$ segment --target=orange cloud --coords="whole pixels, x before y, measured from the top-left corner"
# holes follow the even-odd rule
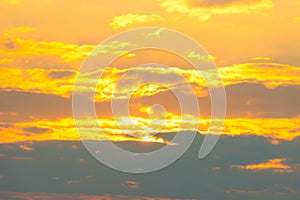
[[[295,170],[290,166],[282,163],[284,162],[288,159],[284,158],[277,158],[275,159],[271,159],[264,163],[255,164],[241,165],[232,165],[231,168],[234,169],[248,170],[255,171],[265,171],[269,170],[273,172],[283,173],[287,173],[292,172]]]

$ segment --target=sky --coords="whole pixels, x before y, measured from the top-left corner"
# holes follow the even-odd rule
[[[122,1],[77,0],[73,1],[41,0],[0,0],[0,155],[0,199],[186,199],[297,199],[300,194],[298,147],[300,131],[300,62],[299,58],[300,40],[300,0],[162,0]],[[143,151],[158,147],[176,145],[171,142],[170,136],[197,130],[196,143],[175,163],[164,169],[144,175],[127,174],[110,169],[94,159],[81,144],[81,140],[110,140],[125,148],[131,148],[135,151]],[[207,55],[201,55],[189,49],[184,52],[186,57],[204,63],[215,63],[216,70],[204,69],[200,72],[186,60],[171,52],[154,49],[141,49],[130,52],[124,51],[135,44],[125,41],[113,41],[99,47],[98,45],[107,39],[123,32],[144,27],[158,27],[156,31],[147,36],[147,40],[155,37],[162,42],[167,29],[172,29],[193,39],[207,51]],[[81,84],[80,91],[86,93],[92,92],[88,85],[96,83],[95,96],[89,100],[95,105],[97,119],[86,117],[75,122],[72,110],[72,96],[75,82]],[[212,105],[209,88],[219,88],[220,84],[216,80],[216,72],[220,75],[226,94],[226,115],[222,132],[207,131],[212,121]],[[101,71],[102,76],[98,77],[99,68],[86,72],[79,70],[86,60],[92,57],[95,50],[109,57],[118,57]],[[215,148],[205,159],[198,160],[196,150],[206,134],[216,134],[221,136]],[[197,99],[197,106],[187,104],[187,113],[182,113],[180,102],[172,90],[176,91],[185,99]],[[129,101],[130,118],[123,104]],[[111,105],[113,101],[119,106],[114,110]],[[184,45],[173,41],[176,48]],[[149,80],[151,84],[141,84]],[[200,115],[194,114],[199,109]]]

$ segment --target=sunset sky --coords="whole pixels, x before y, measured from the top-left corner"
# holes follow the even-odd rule
[[[53,0],[0,0],[0,199],[192,199],[275,199],[297,199],[300,195],[300,159],[299,153],[300,119],[300,38],[300,0],[118,0],[110,1],[88,0],[63,1]],[[169,52],[151,49],[143,49],[125,53],[105,68],[101,77],[87,78],[78,71],[85,61],[99,44],[108,38],[122,32],[143,27],[158,27],[154,37],[162,37],[166,28],[175,30],[192,38],[207,50],[209,56],[205,57],[186,49],[186,57],[215,63],[226,91],[227,101],[227,113],[223,128],[219,142],[206,159],[199,160],[196,153],[200,145],[199,141],[176,163],[158,172],[141,176],[121,173],[105,167],[88,154],[79,139],[100,140],[108,139],[138,151],[163,145],[177,145],[172,143],[170,137],[178,132],[197,131],[198,135],[196,139],[202,141],[211,122],[211,102],[208,87],[221,87],[215,81],[214,70],[204,69],[201,77],[193,66],[185,60]],[[77,76],[82,84],[97,83],[95,98],[91,100],[96,106],[97,119],[89,118],[77,121],[77,128],[86,134],[82,139],[78,134],[72,114],[72,94]],[[200,115],[181,113],[180,104],[171,89],[178,90],[185,98],[196,97],[199,107],[190,110],[199,109]],[[102,53],[113,56],[132,43],[115,41],[99,49]],[[129,101],[130,121],[124,109],[120,108],[114,116],[110,101],[122,102]],[[140,85],[141,81],[150,77],[153,84]],[[123,85],[119,82],[126,73],[131,73]],[[190,93],[186,88],[186,83],[192,86],[194,92]],[[89,87],[81,87],[82,92],[90,92]],[[148,63],[159,63],[168,67],[155,66]],[[184,77],[186,82],[182,84],[180,77]],[[99,126],[93,126],[96,119]],[[106,134],[99,133],[99,128]],[[162,107],[151,107],[156,104]]]

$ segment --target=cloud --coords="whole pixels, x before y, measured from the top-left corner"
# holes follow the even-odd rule
[[[300,88],[297,86],[279,86],[273,89],[269,89],[260,84],[246,83],[231,85],[225,87],[227,98],[227,118],[297,118],[300,114],[300,108],[297,103],[300,101]],[[4,128],[7,126],[12,126],[11,122],[16,122],[31,121],[35,119],[52,120],[67,118],[72,116],[72,100],[69,98],[64,98],[59,96],[47,94],[39,94],[13,91],[9,92],[0,92],[0,97],[1,101],[0,108],[0,128]],[[161,86],[158,94],[155,90],[146,91],[144,95],[141,93],[148,87],[143,87],[133,95],[130,101],[130,111],[133,116],[148,118],[149,116],[140,112],[140,107],[149,106],[159,103],[169,112],[176,114],[180,114],[180,108],[176,99],[170,91],[163,91],[167,89]],[[96,104],[97,116],[105,118],[112,116],[111,101],[104,101],[101,98]],[[202,117],[210,117],[210,96],[200,95],[205,91],[201,91],[198,100]],[[118,110],[122,115],[126,115],[126,110],[119,108]],[[127,101],[126,99],[114,100],[121,104]],[[188,105],[189,113],[193,112],[194,107]],[[190,93],[184,93],[184,96],[189,97]],[[175,82],[174,78],[168,81]],[[124,96],[130,96],[124,92]],[[145,94],[152,94],[146,97]],[[182,88],[181,92],[186,92]],[[164,77],[159,75],[157,78]]]
[[[294,118],[300,115],[300,107],[297,105],[300,100],[300,87],[296,86],[279,86],[273,89],[270,89],[260,84],[240,83],[242,84],[230,85],[226,87],[227,105],[227,116],[230,118],[248,117],[251,118]]]
[[[44,199],[47,195],[53,199],[69,199],[64,196],[51,196],[52,192],[56,192],[62,195],[69,195],[68,193],[74,191],[78,193],[76,197],[70,199],[78,198],[82,194],[90,194],[85,198],[90,200],[94,196],[106,194],[125,194],[134,197],[142,195],[148,195],[156,198],[161,197],[168,198],[175,197],[181,199],[187,198],[204,199],[222,199],[226,200],[253,199],[256,191],[267,190],[265,194],[257,194],[257,199],[274,199],[274,194],[283,195],[281,199],[297,199],[299,188],[298,169],[292,173],[272,173],[272,169],[264,170],[259,172],[240,169],[230,169],[230,165],[238,165],[245,166],[249,163],[259,164],[267,162],[271,158],[289,159],[280,163],[296,169],[300,159],[297,151],[300,139],[283,142],[277,146],[270,145],[265,138],[253,136],[245,137],[221,137],[213,152],[203,160],[197,159],[197,154],[202,143],[204,136],[198,134],[194,142],[181,158],[170,166],[156,172],[140,175],[120,173],[101,164],[83,149],[76,151],[72,149],[73,143],[82,147],[81,141],[61,141],[33,142],[31,147],[36,151],[23,152],[18,148],[19,144],[0,144],[0,151],[8,155],[0,160],[1,164],[0,175],[10,176],[8,180],[1,181],[1,189],[0,196],[4,199],[11,199],[6,197],[3,190],[18,191],[22,188],[26,188],[26,191],[36,191],[35,195],[41,195],[40,191],[46,193],[36,199]],[[158,149],[162,144],[143,144],[135,142],[116,143],[121,148],[135,152],[144,152],[150,149]],[[137,190],[121,186],[128,181],[137,182],[140,186]],[[65,181],[76,181],[85,180],[91,173],[93,178],[79,184],[67,185]],[[34,160],[14,160],[9,158],[15,155],[32,157]],[[86,159],[84,164],[77,162],[80,157]],[[221,167],[221,171],[212,171],[212,167]],[[26,199],[34,199],[31,195]],[[32,184],[27,184],[29,179]]]
[[[286,140],[290,141],[300,136],[300,130],[297,128],[300,118],[243,118],[239,118],[235,119],[233,118],[231,119],[225,119],[225,122],[222,134],[227,135],[235,136],[242,135],[255,135],[271,139],[277,139]],[[281,130],[279,131],[273,131],[275,130]]]
[[[127,181],[123,183],[122,182],[122,187],[129,189],[137,189],[141,186],[140,185],[138,182],[134,181]]]
[[[1,62],[5,65],[0,68],[0,83],[2,90],[9,91],[19,91],[48,94],[52,94],[64,97],[70,97],[77,72],[68,68],[68,66],[63,65],[62,69],[48,67],[56,64],[56,61],[60,65],[82,60],[92,52],[96,45],[81,45],[52,41],[38,41],[31,39],[25,39],[19,36],[24,33],[35,29],[28,27],[19,27],[4,33],[0,39],[0,43],[13,47],[12,49],[0,48],[0,52],[6,57],[0,59]],[[129,98],[130,91],[137,87],[137,84],[126,85],[116,89],[117,83],[121,76],[125,73],[131,71],[141,74],[143,73],[146,78],[157,78],[157,80],[162,80],[166,84],[164,88],[153,85],[145,86],[138,91],[135,96],[150,96],[159,93],[164,92],[170,88],[177,88],[181,85],[175,82],[179,79],[169,80],[172,77],[181,75],[187,79],[189,83],[194,84],[194,88],[198,96],[204,96],[208,94],[205,91],[206,83],[202,76],[207,78],[209,86],[214,87],[221,86],[215,81],[216,71],[222,75],[224,86],[242,83],[258,83],[263,84],[269,88],[274,88],[279,86],[294,85],[299,85],[300,72],[299,67],[278,63],[269,63],[260,62],[256,63],[244,63],[218,68],[218,71],[210,70],[203,70],[201,75],[194,70],[185,69],[184,66],[179,67],[165,68],[143,67],[130,67],[126,69],[119,69],[112,67],[107,68],[104,75],[99,83],[96,96],[96,101],[106,101],[111,98],[120,98],[124,99]],[[110,43],[98,47],[93,55],[102,54],[111,54],[116,55],[121,52],[126,53],[126,48],[133,45],[128,42],[113,41]],[[98,82],[99,78],[88,74],[82,74],[82,91],[94,91],[94,89],[85,85]],[[193,59],[208,61],[213,60],[212,56],[205,57],[195,52],[187,50],[186,52],[187,56]],[[268,58],[258,57],[254,61],[266,60]],[[43,59],[49,59],[46,63]],[[91,73],[96,74],[97,70]],[[163,30],[159,30],[158,35]],[[32,61],[27,62],[27,58]],[[18,65],[22,65],[21,69]]]
[[[215,57],[210,55],[206,56],[200,54],[194,51],[190,50],[186,51],[186,56],[189,58],[196,58],[204,62],[208,62],[207,63],[211,62],[216,59]]]
[[[268,61],[273,60],[269,57],[253,57],[255,58],[251,58],[251,60],[258,61]]]
[[[18,147],[21,149],[25,151],[30,151],[35,150],[33,148],[26,146],[22,144]]]
[[[75,144],[74,144],[71,146],[73,150],[78,150],[80,148]]]
[[[0,180],[7,179],[10,177],[4,175],[0,175]]]
[[[0,138],[1,143],[9,143],[29,141],[65,140],[101,140],[124,141],[142,141],[156,143],[161,143],[174,145],[167,140],[165,140],[161,137],[153,136],[153,133],[171,133],[188,130],[195,131],[198,125],[200,134],[220,134],[230,136],[248,136],[253,135],[263,137],[272,140],[276,139],[281,140],[291,141],[300,136],[300,130],[298,127],[300,120],[299,118],[233,118],[225,119],[224,127],[222,133],[214,133],[213,130],[207,131],[211,118],[201,118],[191,115],[183,115],[165,112],[166,119],[154,121],[150,118],[134,116],[119,116],[115,118],[109,117],[98,118],[98,122],[92,119],[81,119],[77,121],[77,126],[80,131],[80,136],[78,135],[73,118],[66,118],[54,121],[45,120],[14,123],[14,126],[10,128],[3,128]]]
[[[267,162],[257,164],[239,165],[231,165],[232,170],[233,169],[237,169],[255,171],[271,171],[277,173],[289,173],[294,171],[294,169],[290,166],[283,163],[284,162],[288,159],[286,158],[275,158],[277,159],[272,159],[267,161]]]
[[[4,43],[4,46],[8,49],[13,49],[14,47],[14,43],[10,41],[11,42]]]
[[[4,128],[8,128],[12,126],[11,124],[7,123],[0,122],[0,129],[1,127]]]
[[[49,42],[45,41],[37,41],[30,39],[23,39],[22,37],[24,32],[30,32],[36,30],[31,27],[18,27],[5,32],[0,38],[0,44],[2,43],[9,48],[4,49],[0,48],[0,53],[8,57],[25,57],[53,55],[61,58],[62,62],[68,62],[72,61],[81,60],[85,58],[95,47],[95,45],[84,45],[80,46],[75,44],[68,44],[60,42],[54,41]]]
[[[257,196],[262,195],[268,193],[268,190],[267,189],[255,190],[251,190],[243,189],[233,188],[235,189],[230,189],[226,190],[226,193],[231,194],[235,194],[252,195]]]
[[[221,167],[212,167],[211,170],[215,172],[222,170],[221,169]]]
[[[195,1],[189,2],[185,0],[161,0],[160,6],[164,8],[169,12],[175,12],[185,14],[194,17],[198,17],[202,21],[206,21],[210,19],[212,15],[225,14],[234,13],[232,14],[240,13],[251,14],[259,12],[268,10],[273,8],[273,3],[271,0],[249,1],[218,1],[214,6],[212,1],[201,1],[198,6],[193,5]],[[222,7],[218,6],[222,5]]]
[[[149,15],[143,14],[123,14],[125,15],[115,16],[113,20],[109,25],[111,27],[115,29],[122,28],[135,23],[149,23],[157,21],[162,20],[162,18],[160,15],[154,14]]]
[[[53,94],[61,96],[69,96],[72,91],[74,79],[74,77],[62,77],[56,81],[53,81],[52,77],[49,77],[48,73],[49,74],[54,71],[50,70],[46,70],[41,68],[27,69],[11,68],[1,67],[0,71],[6,78],[3,77],[0,82],[2,90],[5,89],[8,91],[15,90],[19,91],[49,94]]]
[[[37,65],[41,59],[49,58],[52,63],[55,59],[59,59],[59,64],[64,64],[68,63],[77,64],[76,61],[82,61],[88,56],[94,56],[98,54],[107,54],[118,55],[121,53],[126,53],[126,51],[121,50],[133,44],[127,42],[115,41],[98,46],[89,44],[90,45],[80,45],[71,43],[67,43],[56,41],[36,41],[38,40],[24,38],[24,32],[34,31],[35,29],[31,27],[17,27],[6,32],[0,36],[0,47],[3,46],[6,48],[0,48],[0,53],[8,58],[14,58],[16,64],[18,60],[23,64],[22,69],[27,64],[23,62],[25,57],[29,60],[34,59],[34,65]],[[11,48],[7,48],[8,45]]]
[[[30,127],[22,129],[26,132],[36,134],[41,134],[46,133],[50,131],[51,130],[47,128],[35,127]]]
[[[260,83],[264,85],[269,88],[274,88],[278,86],[296,85],[300,85],[300,68],[298,67],[285,64],[273,63],[246,63],[244,64],[236,64],[231,66],[219,68],[218,72],[219,71],[222,77],[224,84],[227,85],[242,83]]]
[[[293,199],[295,198],[300,194],[300,190],[296,188],[293,186],[288,186],[277,184],[269,188],[265,187],[262,189],[249,189],[239,188],[227,189],[225,192],[230,195],[233,196],[240,195],[237,197],[244,198],[242,199],[249,197],[249,199],[253,199],[254,196],[257,200],[257,198],[270,199],[274,199],[274,195],[281,197],[285,199],[288,197],[292,197],[289,199]]]
[[[76,179],[71,180],[67,180],[63,183],[66,185],[72,186],[73,185],[83,184],[83,183],[87,184],[87,182],[88,182],[94,177],[92,176],[85,176],[85,177],[78,179],[74,180]]]
[[[12,58],[0,58],[0,64],[9,63],[11,63],[15,60]]]
[[[229,5],[236,4],[251,4],[260,2],[262,0],[204,0],[200,1],[196,0],[187,0],[190,6],[195,7],[225,7]]]
[[[6,199],[18,199],[20,200],[37,199],[51,200],[56,199],[62,199],[83,200],[91,199],[96,200],[112,200],[116,199],[121,200],[178,200],[180,199],[172,198],[161,198],[157,197],[137,196],[116,195],[112,194],[94,195],[81,194],[75,193],[77,194],[60,193],[40,192],[16,192],[4,191],[0,191],[0,196]]]
[[[0,113],[0,120],[7,123],[0,123],[0,127],[6,128],[13,125],[8,122],[19,122],[30,121],[34,118],[43,119],[49,119],[54,120],[58,118],[68,117],[72,115],[72,104],[71,99],[64,98],[59,96],[44,94],[39,94],[24,92],[20,92],[14,91],[8,92],[0,91],[0,97],[1,101],[0,108],[0,112],[2,112],[2,116]]]
[[[52,70],[49,72],[49,76],[54,79],[68,78],[73,76],[76,75],[76,71],[72,71],[60,70]]]
[[[11,157],[12,160],[23,161],[32,161],[36,159],[32,157],[30,157],[26,156],[28,157],[20,156],[15,156]]]
[[[90,86],[93,82],[98,83],[96,94],[96,101],[104,101],[113,98],[119,98],[124,99],[128,98],[135,89],[140,89],[135,91],[137,96],[147,96],[156,94],[174,88],[178,89],[183,86],[183,78],[186,78],[186,84],[195,84],[194,87],[198,96],[205,96],[208,94],[203,92],[207,85],[211,87],[219,87],[220,83],[215,81],[215,77],[217,72],[221,75],[223,82],[225,86],[243,83],[256,83],[263,84],[269,88],[275,88],[279,86],[300,85],[300,68],[286,64],[272,63],[247,63],[243,64],[237,64],[230,66],[218,68],[218,70],[201,70],[201,72],[191,69],[184,69],[176,67],[171,67],[167,68],[161,67],[133,67],[125,69],[120,69],[112,67],[108,67],[103,74],[99,83],[99,77],[92,74],[82,74],[78,81],[82,83],[80,90],[93,92],[94,88],[86,86],[88,82]],[[64,97],[69,97],[73,91],[73,85],[75,81],[74,71],[64,70],[48,70],[40,68],[24,69],[2,67],[0,70],[0,81],[2,90],[10,91],[13,90],[48,94],[52,94]],[[139,83],[133,79],[137,77],[137,73],[141,78],[155,82],[162,83],[163,87],[156,84],[151,84],[140,87]],[[129,72],[133,74],[132,78],[128,77],[126,80],[122,79],[124,84],[117,84],[123,75]]]

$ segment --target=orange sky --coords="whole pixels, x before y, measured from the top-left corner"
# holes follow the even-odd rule
[[[75,140],[79,139],[75,129],[70,106],[70,100],[74,82],[83,61],[96,46],[106,38],[123,31],[138,27],[151,26],[170,28],[181,32],[193,38],[205,48],[218,67],[218,71],[222,77],[224,86],[229,93],[227,120],[222,134],[234,136],[241,135],[256,135],[268,138],[272,141],[283,140],[292,140],[300,135],[299,123],[300,115],[297,111],[297,97],[293,89],[298,91],[300,83],[300,65],[298,51],[300,47],[300,0],[282,0],[224,0],[215,2],[210,0],[199,1],[189,0],[176,0],[114,1],[104,3],[96,0],[70,2],[66,1],[34,0],[0,0],[1,13],[0,30],[0,90],[5,97],[5,101],[0,112],[1,143],[37,140]],[[206,83],[186,62],[173,55],[162,52],[138,51],[129,53],[109,65],[97,87],[95,101],[99,107],[97,111],[99,124],[111,140],[134,140],[125,133],[137,134],[136,140],[162,141],[156,137],[146,138],[152,131],[171,132],[192,129],[197,125],[204,134],[210,121],[209,96]],[[175,76],[180,74],[192,85],[200,104],[201,116],[181,116],[178,107],[178,103],[169,92],[169,88],[178,88],[184,91],[184,87],[174,80],[166,80],[166,76]],[[121,76],[128,71],[153,74],[157,81],[164,80],[164,85],[152,84],[141,87],[131,96],[129,92],[135,85],[126,85],[117,88],[117,83]],[[113,90],[120,101],[132,98],[130,106],[133,122],[128,124],[126,116],[116,116],[113,120],[108,103],[113,96]],[[91,127],[87,119],[81,126],[88,134],[90,139],[103,139],[96,127]],[[157,102],[165,106],[165,111],[159,114],[155,124],[151,118],[151,105]],[[154,61],[169,65],[169,69],[139,67],[140,64]],[[210,80],[208,86],[215,87],[213,71],[204,70],[203,74]],[[112,55],[120,43],[113,43],[102,50]],[[244,98],[245,89],[233,89],[241,86],[255,92]],[[44,109],[38,105],[48,106],[39,100],[43,96],[49,99],[44,101],[53,107]],[[115,121],[116,119],[124,130],[120,130]],[[251,89],[252,85],[260,90]],[[234,90],[236,97],[230,93]],[[198,56],[189,52],[190,56]],[[180,125],[181,118],[185,122]],[[99,81],[95,80],[81,80],[82,81]],[[113,7],[117,2],[118,8]],[[56,112],[47,109],[58,110]]]

